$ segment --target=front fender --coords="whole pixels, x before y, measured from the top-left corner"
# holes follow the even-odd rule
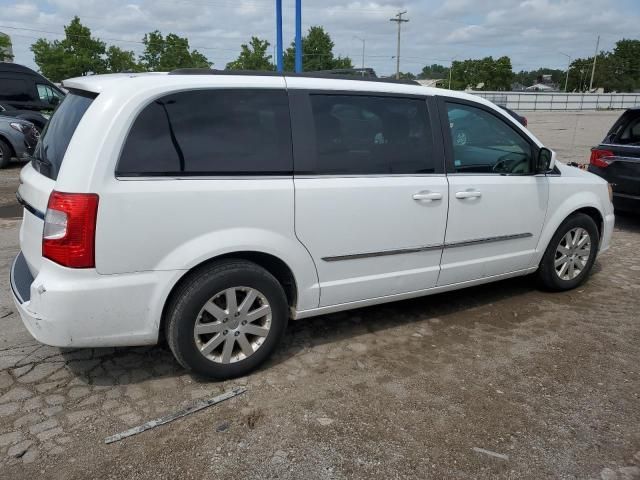
[[[537,266],[540,262],[545,251],[555,233],[564,220],[577,211],[584,208],[595,208],[600,214],[603,220],[607,218],[608,211],[605,201],[608,202],[608,194],[605,187],[605,194],[607,197],[603,200],[600,185],[595,184],[589,189],[584,189],[584,185],[577,182],[559,183],[551,185],[547,218],[539,239],[532,261],[532,266]]]

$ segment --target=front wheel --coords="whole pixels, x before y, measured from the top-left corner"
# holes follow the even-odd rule
[[[593,219],[585,214],[579,213],[571,216],[562,223],[552,238],[541,261],[538,271],[538,278],[542,286],[550,290],[561,291],[572,289],[583,283],[588,276],[596,257],[599,244],[599,236],[597,227]]]
[[[276,347],[284,333],[288,319],[288,306],[284,292],[278,281],[268,272],[254,263],[240,260],[225,260],[211,265],[187,278],[173,297],[167,309],[166,335],[169,346],[180,364],[200,374],[218,379],[226,379],[245,375],[263,363]]]
[[[8,166],[10,162],[12,155],[12,149],[7,143],[0,139],[0,168],[4,168]]]

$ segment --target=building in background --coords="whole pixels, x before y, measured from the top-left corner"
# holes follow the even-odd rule
[[[0,61],[8,62],[12,62],[14,58],[11,41],[10,37],[7,34],[0,32]]]

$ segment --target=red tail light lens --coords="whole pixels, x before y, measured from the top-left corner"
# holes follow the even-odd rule
[[[52,191],[48,203],[43,233],[42,252],[43,256],[61,265],[72,268],[95,268],[95,234],[98,203],[99,197],[95,194],[67,193]]]
[[[590,164],[600,168],[606,168],[612,163],[608,159],[615,156],[615,155],[612,151],[595,148],[591,150]]]
[[[528,121],[526,117],[522,117],[523,119],[523,125],[526,127],[528,127]]]

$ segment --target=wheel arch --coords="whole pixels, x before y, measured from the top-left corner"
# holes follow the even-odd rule
[[[180,286],[192,276],[197,274],[205,268],[215,262],[228,259],[245,260],[254,263],[263,268],[273,275],[283,288],[291,312],[296,307],[298,300],[298,286],[293,271],[285,261],[272,254],[259,251],[237,251],[218,255],[203,261],[184,272],[173,285],[165,299],[160,319],[159,330],[159,338],[163,338],[167,314],[167,308]]]
[[[578,213],[582,213],[587,215],[593,219],[598,229],[599,241],[599,245],[602,241],[604,232],[604,216],[603,211],[599,206],[598,198],[593,195],[589,195],[579,199],[569,198],[551,215],[542,231],[535,254],[533,259],[532,266],[538,266],[554,234],[566,219]]]
[[[598,229],[599,241],[602,239],[604,227],[604,217],[602,213],[596,208],[592,206],[586,206],[578,209],[574,211],[569,215],[565,218],[568,218],[572,215],[579,213],[582,213],[587,215],[593,219]]]

